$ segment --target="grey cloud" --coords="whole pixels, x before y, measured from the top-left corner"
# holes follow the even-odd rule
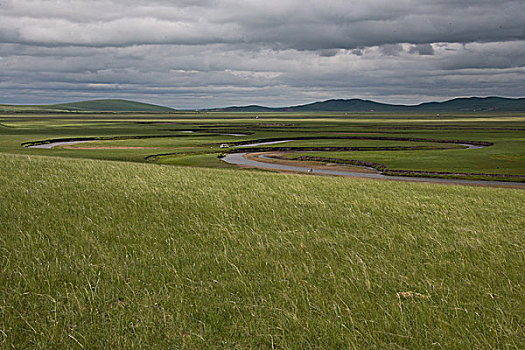
[[[434,55],[434,50],[431,44],[419,44],[417,45],[411,46],[409,50],[409,53],[416,53],[420,55]]]
[[[500,69],[520,67],[525,67],[525,45],[524,41],[512,41],[510,42],[481,44],[471,44],[462,46],[460,50],[452,51],[452,54],[447,55],[447,59],[440,62],[439,67],[446,70],[471,69],[477,68],[482,69],[496,68]]]
[[[156,1],[152,2],[100,0],[96,1],[64,0],[38,1],[19,0],[9,7],[0,9],[0,32],[5,41],[49,45],[124,46],[134,44],[178,44],[182,45],[216,43],[252,43],[280,49],[305,49],[314,50],[362,47],[401,43],[426,44],[434,42],[480,42],[513,40],[525,37],[525,17],[518,15],[525,12],[525,3],[521,1],[480,2],[476,1],[426,1],[406,0],[395,2],[380,0],[372,0],[365,3],[333,0],[328,2],[307,2],[295,0],[235,2],[226,0],[191,2]]]
[[[468,95],[514,95],[522,93],[525,82],[525,19],[518,14],[525,12],[525,4],[521,1],[424,1],[407,0],[393,1],[375,0],[364,2],[336,0],[322,2],[290,0],[244,1],[222,0],[182,1],[94,0],[0,1],[0,89],[3,103],[42,103],[106,97],[130,98],[182,108],[208,107],[256,103],[274,106],[307,102],[319,99],[360,97],[389,102],[417,103],[426,100]]]
[[[397,56],[403,52],[404,52],[403,46],[400,44],[387,44],[383,45],[379,48],[382,54],[388,56]]]
[[[318,51],[319,56],[326,57],[332,57],[338,54],[339,52],[339,50],[337,49],[323,49]]]

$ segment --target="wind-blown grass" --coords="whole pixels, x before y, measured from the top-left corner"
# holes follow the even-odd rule
[[[525,348],[525,295],[523,275],[525,268],[525,192],[519,190],[406,183],[277,174],[247,171],[186,168],[152,165],[0,154],[0,343],[3,347],[30,348],[284,348]]]

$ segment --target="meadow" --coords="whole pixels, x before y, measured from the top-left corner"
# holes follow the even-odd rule
[[[463,164],[478,152],[485,161],[478,170],[524,175],[524,118],[519,116],[475,115],[444,116],[440,119],[425,115],[265,114],[256,119],[252,113],[79,115],[72,113],[51,115],[0,115],[0,348],[78,348],[289,349],[364,349],[490,348],[521,349],[525,347],[525,295],[523,275],[525,268],[525,191],[518,189],[429,184],[287,174],[236,168],[217,159],[221,143],[240,143],[263,139],[343,135],[395,137],[493,142],[492,146],[472,150],[447,142],[448,149],[355,152],[359,159],[374,159],[378,154],[391,155],[385,162],[395,168],[400,154],[409,152],[417,169],[469,167]],[[312,139],[295,141],[296,146],[373,147],[422,145],[437,148],[434,142],[357,139]],[[22,143],[73,138],[107,138],[93,142],[49,149],[22,148]],[[417,158],[431,152],[458,156],[436,157],[428,162]]]
[[[417,171],[456,172],[466,179],[469,173],[485,174],[489,176],[506,175],[521,175],[525,182],[525,117],[519,114],[493,114],[487,113],[447,115],[419,114],[357,113],[208,113],[114,113],[6,114],[0,115],[0,152],[142,162],[155,162],[174,165],[214,167],[229,167],[215,158],[219,153],[231,151],[219,148],[220,144],[240,145],[261,140],[297,140],[285,145],[295,151],[282,157],[296,159],[307,156],[355,160],[378,163],[391,170],[411,170],[417,175]],[[20,147],[50,139],[100,138],[99,142],[43,150]],[[480,149],[469,149],[454,142],[481,142],[490,146]],[[331,147],[334,149],[311,153],[311,148]],[[284,145],[262,146],[276,151]]]
[[[276,174],[248,171],[191,168],[34,156],[1,154],[0,245],[2,250],[0,280],[0,340],[6,348],[285,348],[523,348],[525,306],[523,276],[525,265],[523,228],[525,224],[525,197],[522,190],[420,184]]]

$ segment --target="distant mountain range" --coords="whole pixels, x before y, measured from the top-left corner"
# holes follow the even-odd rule
[[[442,102],[428,102],[413,106],[405,105],[399,105],[380,103],[374,101],[358,99],[333,99],[324,101],[301,105],[286,107],[271,108],[257,105],[241,106],[237,106],[222,108],[210,109],[210,111],[254,112],[283,112],[287,111],[296,112],[314,112],[318,111],[333,112],[469,112],[490,111],[513,112],[525,112],[525,98],[512,98],[490,97],[483,98],[477,97],[469,98],[458,98]]]
[[[205,109],[201,111],[236,112],[433,112],[437,113],[446,112],[525,112],[525,98],[477,97],[458,98],[442,102],[428,102],[417,105],[400,105],[381,103],[369,100],[355,99],[334,99],[302,105],[274,108],[256,105],[227,107],[223,108]],[[45,105],[0,105],[0,112],[9,113],[50,113],[73,112],[147,112],[168,113],[178,111],[172,108],[151,104],[119,99],[103,99],[61,104]]]

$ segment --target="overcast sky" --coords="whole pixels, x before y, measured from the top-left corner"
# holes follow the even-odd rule
[[[332,98],[364,98],[383,102],[412,104],[432,100],[442,100],[458,96],[490,96],[525,97],[525,1],[483,0],[318,0],[179,0],[0,0],[0,103],[34,104],[74,101],[97,98],[124,98],[182,108],[195,108],[253,104],[276,106],[307,103]]]

